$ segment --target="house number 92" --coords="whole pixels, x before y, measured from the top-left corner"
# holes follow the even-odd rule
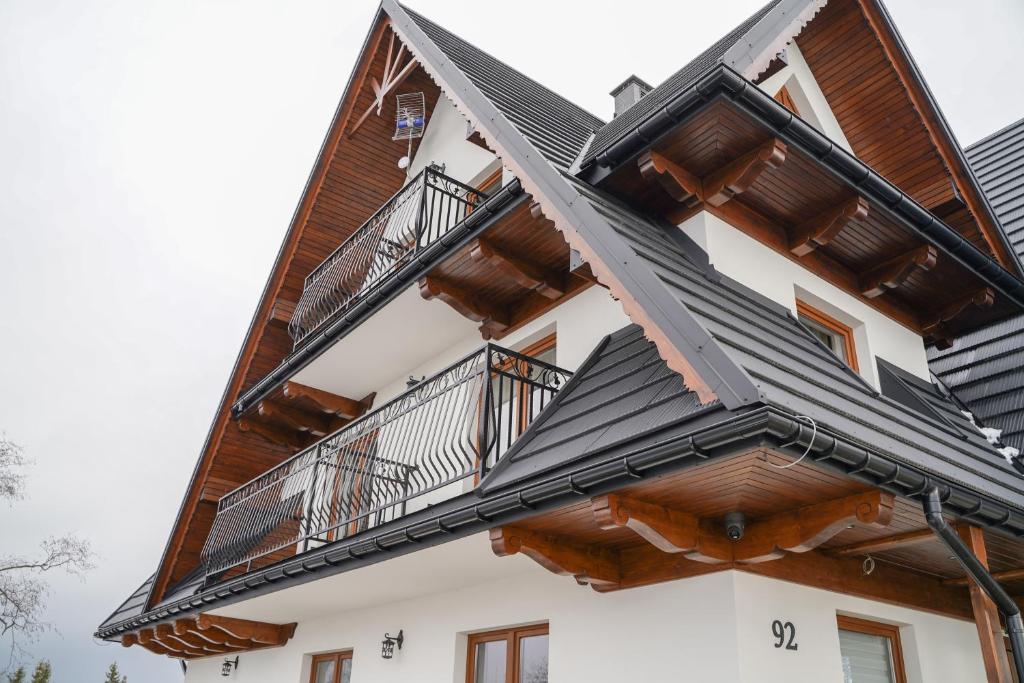
[[[777,619],[771,623],[772,633],[775,639],[774,643],[774,647],[778,649],[783,648],[787,650],[798,650],[798,645],[795,641],[795,627],[793,623],[788,621],[784,622]]]

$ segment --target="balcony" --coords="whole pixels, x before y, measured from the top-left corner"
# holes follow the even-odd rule
[[[267,565],[324,544],[354,535],[470,490],[503,455],[570,377],[571,373],[528,356],[488,344],[439,373],[414,385],[405,393],[346,426],[222,498],[201,556],[206,579],[224,578]]]
[[[354,305],[427,248],[465,220],[479,202],[487,198],[484,193],[443,174],[434,165],[426,168],[398,192],[354,233],[306,277],[301,298],[296,306],[288,328],[295,347],[299,347],[326,323]]]

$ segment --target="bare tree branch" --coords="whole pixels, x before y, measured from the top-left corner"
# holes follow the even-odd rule
[[[21,447],[7,438],[5,434],[0,431],[0,499],[6,499],[13,501],[23,498],[24,494],[25,476],[23,468],[28,465],[28,461],[25,457]]]

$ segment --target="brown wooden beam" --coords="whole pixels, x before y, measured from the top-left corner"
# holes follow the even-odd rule
[[[862,198],[857,196],[804,222],[793,230],[789,242],[790,253],[800,257],[805,256],[820,247],[824,246],[836,238],[851,222],[864,220],[868,216],[869,210],[868,203]]]
[[[495,245],[485,238],[477,238],[470,244],[471,256],[476,262],[488,264],[508,276],[523,288],[534,290],[553,301],[565,295],[566,289],[561,274],[534,263],[525,258],[513,255]]]
[[[498,557],[522,553],[553,573],[572,576],[582,585],[610,588],[618,586],[621,580],[621,572],[617,555],[612,551],[605,548],[584,546],[560,537],[545,535],[524,529],[506,526],[492,529],[490,535],[492,550]]]
[[[177,641],[166,642],[159,638],[156,632],[155,628],[146,628],[139,631],[139,644],[151,651],[176,657],[188,657],[207,656],[211,654],[200,649],[191,648]]]
[[[991,683],[1004,683],[1012,680],[998,611],[995,604],[981,588],[972,581],[969,585],[970,600],[979,637],[987,679]],[[986,546],[981,528],[961,522],[958,526],[959,535],[984,567],[988,567]]]
[[[269,322],[285,329],[291,321],[296,306],[295,302],[282,299],[278,299],[274,303],[271,309]]]
[[[906,546],[935,540],[935,536],[931,529],[926,528],[862,541],[834,548],[830,548],[826,552],[831,555],[843,557],[848,556],[860,556],[887,551]]]
[[[1017,568],[998,572],[993,572],[992,575],[997,581],[1018,581],[1024,579],[1024,568]],[[967,586],[972,582],[967,576],[955,578],[946,579],[942,582],[946,585],[957,586]]]
[[[862,295],[868,298],[874,298],[900,286],[915,272],[930,270],[937,261],[937,251],[933,246],[924,245],[893,257],[863,273],[860,278],[860,286]]]
[[[703,193],[701,180],[679,165],[654,150],[648,150],[638,160],[638,166],[642,177],[649,182],[656,182],[676,201],[692,208],[702,202]]]
[[[596,497],[590,502],[596,522],[603,528],[629,527],[663,552],[680,553],[692,560],[709,563],[756,563],[777,559],[788,553],[803,553],[819,546],[850,525],[857,523],[883,527],[890,521],[893,505],[893,495],[877,491],[870,491],[804,507],[750,523],[741,539],[731,542],[714,520],[700,520],[684,512],[615,494]]]
[[[278,624],[203,614],[196,617],[196,625],[199,631],[219,631],[241,640],[246,640],[263,645],[277,646],[285,644],[295,633],[296,623]]]
[[[510,318],[506,311],[457,286],[430,276],[419,280],[420,295],[425,299],[439,299],[470,320],[481,323],[481,330],[486,334],[500,332],[510,327]]]
[[[243,651],[261,647],[260,643],[247,639],[237,638],[225,632],[214,629],[203,630],[198,628],[195,617],[176,620],[173,625],[175,634],[184,635],[189,635],[215,645],[225,646],[229,649]]]
[[[785,160],[787,152],[786,146],[780,139],[772,138],[738,159],[702,178],[703,200],[713,206],[720,206],[748,189],[764,171],[779,167]]]
[[[941,309],[926,317],[921,327],[925,336],[942,336],[942,329],[944,324],[959,316],[971,307],[986,308],[991,306],[994,302],[994,291],[987,286],[958,297]]]
[[[296,449],[301,449],[310,443],[309,437],[296,432],[279,428],[261,421],[243,417],[238,420],[238,428],[244,432],[250,432],[276,444]]]
[[[342,425],[337,423],[335,419],[321,413],[313,414],[295,407],[286,405],[270,400],[262,400],[257,406],[256,414],[264,421],[281,423],[296,431],[308,433],[316,437],[321,438],[329,434]]]
[[[138,643],[138,638],[137,634],[133,633],[127,633],[121,636],[121,645],[126,648]]]
[[[313,403],[323,412],[349,419],[354,419],[363,415],[372,403],[373,395],[361,400],[357,400],[342,396],[292,381],[287,381],[283,388],[283,396],[290,400],[306,399]]]
[[[209,654],[223,654],[228,652],[230,648],[208,642],[188,632],[176,633],[172,624],[157,624],[155,628],[155,638],[168,647],[173,647],[177,642],[187,650]]]

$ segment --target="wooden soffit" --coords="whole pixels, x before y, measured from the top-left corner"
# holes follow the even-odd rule
[[[121,646],[128,647],[138,645],[152,652],[180,659],[190,659],[209,656],[224,655],[282,646],[294,635],[296,623],[276,624],[203,614],[196,617],[189,617],[176,620],[172,623],[164,623],[122,635]]]

